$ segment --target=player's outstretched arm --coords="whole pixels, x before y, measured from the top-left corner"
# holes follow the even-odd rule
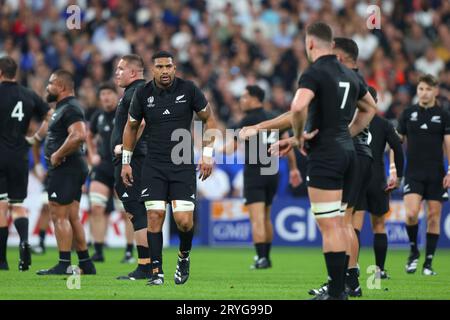
[[[294,137],[299,143],[299,147],[302,148],[303,146],[303,133],[307,117],[308,111],[308,107],[315,95],[313,91],[309,89],[305,88],[301,88],[297,90],[291,105],[292,119],[291,117],[293,132],[294,130]]]
[[[241,140],[245,140],[257,134],[261,130],[275,130],[277,129],[283,131],[291,128],[291,110],[282,114],[275,118],[267,120],[255,125],[251,126],[243,127],[239,133],[239,137]]]
[[[65,159],[65,157],[77,151],[86,140],[86,127],[84,121],[78,121],[71,124],[68,128],[68,135],[65,141],[58,150],[53,153],[51,157],[51,162],[52,166],[59,166]]]
[[[357,103],[357,107],[358,109],[354,118],[352,122],[349,127],[349,130],[352,137],[356,136],[358,134],[365,128],[369,125],[372,119],[375,115],[377,109],[376,104],[373,98],[368,91]]]
[[[202,144],[203,148],[202,155],[200,159],[198,169],[199,167],[200,173],[199,178],[203,181],[207,179],[211,174],[213,166],[214,160],[213,156],[215,136],[214,134],[217,128],[216,120],[214,115],[209,104],[205,108],[197,113],[197,115],[201,120],[204,124],[205,129],[204,130]]]

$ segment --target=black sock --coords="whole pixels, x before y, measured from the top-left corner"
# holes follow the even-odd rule
[[[178,230],[180,239],[179,250],[181,254],[181,258],[187,258],[192,247],[192,242],[194,231],[193,233],[194,228],[191,228],[191,230],[184,232],[180,230]]]
[[[258,259],[263,258],[267,258],[267,248],[266,243],[255,243],[255,247],[258,258]]]
[[[94,245],[94,249],[96,254],[102,256],[103,256],[103,248],[104,244],[102,243],[95,242]]]
[[[270,243],[265,243],[266,249],[265,247],[267,258],[268,259],[270,260],[270,253],[271,247],[271,243],[269,242]]]
[[[416,253],[418,253],[417,241],[418,229],[418,224],[414,225],[407,225],[406,228],[410,243],[410,246],[411,252]]]
[[[6,257],[7,243],[8,236],[9,230],[8,232],[8,227],[0,227],[0,262],[5,262],[7,261]]]
[[[346,254],[345,255],[344,272],[344,276],[343,274],[344,280],[343,278],[344,283],[345,283],[347,275],[349,263],[350,255]],[[330,274],[329,277],[330,279]]]
[[[21,217],[14,220],[14,224],[19,235],[20,239],[20,243],[24,243],[24,242],[28,243],[28,227],[29,223],[28,218],[25,217]]]
[[[138,268],[142,270],[142,271],[149,272],[150,270],[150,264],[146,262],[147,263],[143,263],[140,261],[144,259],[148,260],[150,259],[149,250],[149,249],[150,248],[138,245],[135,247],[137,248],[138,258]]]
[[[427,233],[426,236],[426,259],[424,263],[424,266],[429,267],[431,267],[432,263],[432,261],[437,245],[439,237],[439,234]]]
[[[77,251],[78,259],[79,259],[79,263],[80,265],[82,264],[90,261],[89,253],[88,250],[83,250],[85,251]]]
[[[39,239],[41,245],[43,245],[45,241],[46,234],[46,230],[41,230],[43,229],[39,230],[39,237],[40,241]]]
[[[126,255],[132,256],[133,254],[133,248],[134,246],[132,242],[131,244],[127,244],[126,249]]]
[[[358,270],[357,268],[349,268],[347,272],[347,274],[345,283],[353,290],[357,289],[359,287]]]
[[[386,234],[384,233],[376,233],[374,234],[373,243],[373,247],[375,255],[375,261],[377,266],[378,266],[383,272],[385,263],[388,245],[388,239]]]
[[[345,251],[341,252],[330,252],[324,253],[325,259],[329,277],[329,286],[328,293],[333,297],[339,297],[344,291],[344,285],[345,263]]]
[[[65,252],[61,251],[59,251],[59,263],[60,265],[69,266],[71,265],[71,252],[69,251]]]
[[[163,237],[162,232],[153,233],[151,232],[147,232],[147,236],[152,267],[152,273],[162,273],[162,255]]]

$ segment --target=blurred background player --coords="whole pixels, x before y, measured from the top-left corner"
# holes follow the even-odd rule
[[[86,143],[88,151],[88,159],[93,168],[91,175],[89,194],[91,209],[89,221],[94,243],[94,253],[92,257],[92,261],[104,262],[103,248],[107,233],[108,225],[108,214],[113,211],[113,202],[111,198],[115,198],[114,193],[114,177],[113,154],[111,148],[111,136],[114,126],[114,119],[118,102],[118,96],[116,87],[113,83],[109,82],[100,85],[98,95],[101,108],[92,115],[87,136]],[[132,225],[126,217],[120,202],[115,201],[114,206],[117,211],[123,214],[126,227],[127,243],[125,256],[123,262],[131,261],[132,257],[133,243],[133,236]]]
[[[28,178],[28,156],[29,144],[25,138],[33,115],[43,121],[49,110],[48,105],[34,92],[20,85],[16,81],[17,64],[10,56],[0,57],[0,95],[2,99],[0,111],[0,235],[0,270],[9,270],[6,256],[8,229],[7,213],[10,212],[20,238],[19,250],[20,254],[19,263],[19,271],[27,271],[31,263],[31,253],[28,241],[29,223],[27,209],[23,206],[23,202],[27,196]],[[37,132],[33,138],[42,139]]]
[[[410,243],[410,253],[405,267],[406,273],[415,273],[420,255],[417,243],[418,226],[418,217],[422,201],[426,199],[427,211],[426,255],[422,271],[423,275],[435,275],[432,265],[432,260],[435,253],[440,232],[440,220],[442,208],[442,202],[448,200],[447,190],[450,186],[450,165],[446,173],[443,164],[443,143],[447,154],[447,159],[450,159],[450,115],[438,103],[436,99],[438,92],[438,80],[430,74],[420,76],[417,87],[418,103],[404,110],[400,117],[397,130],[403,142],[407,141],[407,164],[403,189],[406,214],[406,227]]]
[[[244,169],[244,200],[249,212],[252,229],[253,242],[256,250],[256,259],[251,268],[262,269],[270,268],[272,264],[270,257],[270,253],[273,236],[273,228],[270,216],[272,202],[278,186],[279,174],[264,174],[262,168],[267,168],[272,164],[268,163],[263,164],[260,158],[260,148],[269,149],[272,143],[278,142],[278,131],[261,131],[258,136],[253,137],[257,139],[257,144],[253,144],[245,139],[245,155],[246,159]],[[247,115],[234,127],[239,128],[256,124],[267,120],[273,118],[273,114],[271,114],[264,109],[263,104],[265,93],[263,89],[256,85],[248,85],[240,99],[239,103],[241,108]],[[294,150],[291,150],[288,155],[290,174],[290,182],[294,188],[299,186],[302,182],[299,170],[298,169]],[[224,146],[224,151],[227,153],[235,152],[238,146],[237,139]],[[253,164],[250,160],[255,153],[259,156]],[[266,154],[264,158],[269,159],[270,155]],[[257,149],[251,149],[252,145],[257,147]]]
[[[82,146],[86,138],[86,131],[83,112],[75,96],[73,77],[71,73],[60,69],[51,74],[47,88],[47,102],[56,102],[56,106],[48,125],[48,131],[45,146],[45,154],[48,165],[48,188],[49,204],[59,251],[59,263],[52,268],[38,271],[37,275],[50,275],[71,274],[71,251],[73,243],[78,255],[80,269],[83,274],[96,274],[96,269],[89,256],[84,229],[80,221],[79,212],[81,193],[88,171],[87,165],[83,155]]]
[[[135,174],[134,182],[132,186],[125,186],[121,178],[122,162],[122,151],[123,147],[122,140],[124,129],[128,118],[128,114],[133,95],[137,89],[145,85],[144,74],[145,65],[140,55],[130,54],[121,57],[116,67],[115,74],[115,78],[118,86],[125,89],[123,95],[118,104],[114,121],[115,123],[112,134],[110,148],[114,155],[114,172],[115,190],[118,197],[122,203],[127,215],[127,219],[131,221],[133,227],[137,250],[138,258],[138,265],[136,269],[126,275],[117,277],[120,280],[143,280],[151,277],[151,266],[150,255],[147,238],[147,213],[144,203],[140,201],[141,191],[141,173],[147,149],[144,136],[145,121],[142,121],[138,130],[137,139],[133,158],[130,164]]]
[[[365,212],[368,211],[371,215],[371,222],[373,234],[373,247],[376,265],[379,269],[379,274],[381,279],[387,279],[388,275],[385,269],[385,264],[388,246],[388,240],[385,227],[385,216],[389,211],[389,207],[390,191],[399,187],[402,179],[404,162],[403,150],[400,139],[392,123],[379,115],[375,115],[369,126],[370,133],[368,142],[372,151],[373,160],[371,177],[368,186],[367,190],[356,207],[356,211],[353,217],[353,225],[360,233],[363,225]],[[386,142],[394,154],[395,163],[391,163],[389,180],[387,182],[385,169],[384,158]],[[372,87],[368,87],[370,92],[375,101],[377,101],[377,95],[376,90]]]
[[[169,52],[161,51],[152,56],[152,71],[154,79],[136,91],[130,107],[129,116],[123,136],[122,175],[123,181],[126,186],[132,186],[134,178],[130,164],[137,139],[138,130],[142,119],[148,123],[146,139],[149,150],[146,156],[146,162],[142,172],[141,199],[145,204],[147,210],[148,226],[147,234],[152,264],[152,277],[149,281],[148,285],[162,285],[164,281],[162,254],[163,239],[162,234],[162,228],[166,212],[166,203],[171,202],[173,216],[178,228],[180,241],[176,270],[174,276],[174,282],[178,285],[184,284],[189,279],[190,265],[190,255],[194,230],[193,216],[196,199],[196,176],[193,158],[193,147],[191,130],[194,111],[203,123],[205,128],[205,134],[202,140],[203,144],[203,151],[199,163],[200,179],[205,180],[210,176],[213,165],[214,130],[216,126],[215,118],[207,101],[201,90],[190,81],[175,77],[176,67],[173,56]],[[189,150],[182,150],[177,154],[178,158],[173,157],[174,148],[181,142],[172,140],[172,133],[176,130],[183,135],[183,146]]]

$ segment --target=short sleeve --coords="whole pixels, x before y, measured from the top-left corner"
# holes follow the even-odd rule
[[[207,106],[208,102],[205,96],[201,90],[195,85],[192,82],[193,89],[192,104],[192,108],[195,112],[199,112],[205,108]]]
[[[298,87],[300,88],[304,88],[309,89],[314,92],[317,93],[317,92],[319,88],[319,82],[316,75],[315,76],[311,68],[308,68],[301,76],[298,83]]]
[[[64,113],[64,123],[67,129],[68,128],[74,123],[80,121],[84,122],[84,115],[82,111],[78,108],[74,106],[69,106]]]
[[[442,123],[443,127],[443,134],[445,135],[449,135],[450,133],[450,115],[448,111],[443,109],[443,117],[442,115],[443,121]]]
[[[143,115],[142,101],[141,89],[137,89],[132,96],[129,111],[129,115],[134,119],[138,121],[142,121]]]
[[[397,129],[398,133],[402,135],[406,135],[407,133],[406,119],[407,115],[407,110],[404,110],[401,115],[398,121],[398,125]]]
[[[368,91],[368,86],[364,79],[362,77],[358,77],[359,81],[359,87],[358,100],[362,99],[367,93]]]
[[[47,103],[33,91],[32,93],[32,97],[35,105],[35,109],[34,112],[37,117],[41,120],[43,120],[47,114],[50,108],[49,107]]]

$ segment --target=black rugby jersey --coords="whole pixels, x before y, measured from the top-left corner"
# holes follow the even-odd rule
[[[391,149],[394,151],[395,159],[394,159],[398,177],[403,177],[404,157],[401,141],[395,130],[394,126],[388,120],[377,115],[375,115],[369,126],[369,131],[368,142],[372,151],[373,159],[373,164],[372,168],[373,176],[385,176],[384,155],[386,143],[388,143]]]
[[[28,144],[25,139],[31,118],[36,115],[41,121],[49,110],[48,105],[33,91],[20,85],[16,82],[8,81],[2,81],[0,85],[0,150],[7,150],[21,152],[27,150]]]
[[[443,166],[443,146],[444,136],[450,134],[450,118],[448,112],[438,106],[426,108],[420,106],[416,104],[404,110],[400,117],[397,130],[401,134],[407,137],[407,164],[406,175],[411,176],[425,176],[434,174],[439,175],[445,174]]]
[[[45,157],[49,161],[52,154],[60,148],[64,143],[69,134],[67,129],[74,123],[80,121],[85,121],[84,113],[77,99],[73,96],[70,96],[63,99],[56,104],[56,107],[49,122],[48,132],[44,148]],[[66,157],[66,161],[62,164],[70,163],[70,160],[80,157],[84,154],[83,145],[77,151]]]
[[[369,133],[369,129],[370,128],[366,127],[358,134],[354,137],[353,136],[353,140],[355,147],[355,149],[358,155],[372,157],[372,152],[370,147],[368,143]],[[358,69],[352,69],[366,88],[367,91],[368,87],[368,86],[366,82],[362,76],[359,72]]]
[[[308,132],[319,129],[319,133],[306,145],[310,152],[317,150],[330,151],[335,152],[339,150],[354,150],[354,145],[348,127],[354,115],[357,102],[360,99],[367,93],[367,89],[361,82],[355,72],[339,63],[335,55],[326,55],[319,58],[307,68],[300,78],[299,83],[299,88],[306,88],[313,91],[315,95],[309,106],[307,124],[306,128]]]
[[[128,118],[128,114],[130,107],[131,101],[135,91],[139,88],[145,85],[145,80],[141,79],[136,80],[127,86],[122,97],[119,101],[116,111],[114,123],[114,127],[112,132],[111,139],[110,151],[113,156],[114,154],[114,149],[116,145],[122,144],[123,132]],[[136,144],[134,151],[134,155],[145,155],[147,151],[146,145],[144,140],[145,130],[143,134]],[[121,158],[117,158],[115,163],[121,163]]]
[[[147,142],[148,151],[147,155],[147,159],[156,161],[160,163],[173,163],[171,156],[173,148],[179,144],[183,139],[172,141],[172,134],[175,130],[180,129],[180,134],[183,130],[186,135],[184,138],[189,140],[184,142],[190,145],[191,159],[189,164],[193,164],[193,146],[191,132],[190,133],[193,116],[193,112],[198,112],[204,109],[208,103],[204,95],[198,87],[192,82],[179,78],[175,78],[171,86],[166,89],[159,88],[153,80],[148,82],[145,86],[138,89],[133,97],[130,108],[130,116],[139,121],[144,118],[147,125],[146,129],[147,133],[145,138]],[[183,157],[183,151],[179,152]]]
[[[265,163],[270,157],[269,149],[272,144],[277,142],[279,137],[276,130],[268,130],[267,131],[259,132],[255,149],[251,148],[251,144],[249,140],[245,140],[245,154],[244,177],[246,181],[250,179],[257,180],[261,178],[261,168],[270,167],[270,163]],[[247,111],[244,117],[234,128],[242,128],[246,126],[251,126],[273,118],[275,117],[275,115],[267,111],[262,107],[261,107]],[[262,163],[260,155],[264,151],[263,157],[265,158]],[[265,150],[259,151],[261,146]]]
[[[92,117],[90,124],[90,131],[95,135],[99,135],[100,137],[97,144],[98,153],[103,161],[111,162],[113,157],[111,146],[111,137],[114,126],[114,120],[116,111],[107,112],[102,110],[98,110]]]

